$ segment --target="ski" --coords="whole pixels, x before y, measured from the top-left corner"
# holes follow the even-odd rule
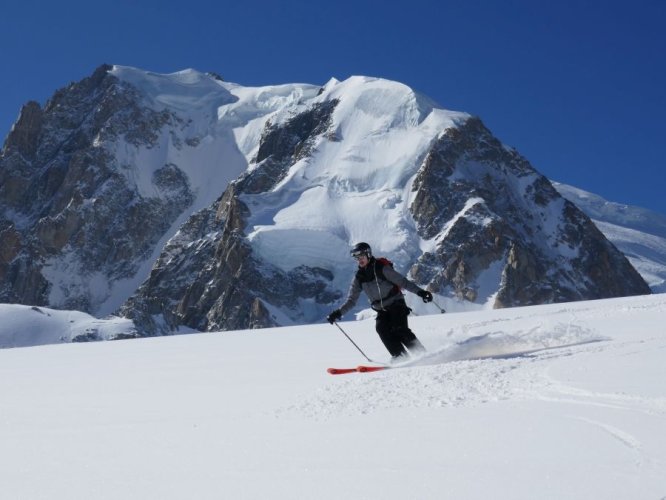
[[[360,365],[354,368],[328,368],[327,371],[330,374],[335,375],[353,373],[363,373],[374,372],[384,370],[390,368],[389,366],[376,366]]]
[[[384,370],[391,368],[388,366],[375,366],[359,365],[357,368],[357,372],[363,373],[368,372],[372,372]]]
[[[327,371],[330,374],[335,375],[351,373],[357,372],[357,368],[328,368]]]

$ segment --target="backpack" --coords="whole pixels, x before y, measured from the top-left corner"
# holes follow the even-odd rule
[[[394,267],[392,261],[385,257],[377,257],[375,260],[382,265],[380,266],[382,267],[376,268],[378,274],[382,279],[386,281],[386,279],[383,273],[383,267],[386,266]],[[393,289],[390,291],[389,296],[395,295],[401,292],[401,287],[394,284]]]

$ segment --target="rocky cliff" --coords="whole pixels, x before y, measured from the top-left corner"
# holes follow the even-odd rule
[[[561,197],[546,178],[541,175],[518,153],[503,146],[483,125],[479,119],[472,118],[459,128],[449,130],[433,145],[414,183],[415,199],[410,209],[422,236],[437,240],[436,249],[424,254],[412,268],[412,274],[435,291],[451,290],[458,297],[473,301],[478,300],[481,281],[491,277],[494,308],[580,300],[612,296],[650,293],[645,282],[625,258],[575,205]]]
[[[516,151],[501,144],[476,117],[444,110],[402,84],[360,76],[320,87],[299,84],[248,89],[190,70],[171,75],[158,75],[130,68],[102,66],[90,77],[58,91],[43,108],[38,103],[26,103],[0,154],[0,301],[76,309],[97,313],[109,312],[110,306],[136,321],[142,334],[170,333],[184,326],[198,330],[238,329],[317,321],[344,296],[353,269],[346,248],[360,239],[393,258],[399,270],[438,295],[450,310],[462,302],[480,307],[502,307],[649,293],[649,288],[627,260],[577,207],[565,199]]]
[[[178,120],[170,111],[157,112],[138,105],[140,95],[108,73],[110,66],[102,66],[90,77],[57,92],[44,108],[33,102],[26,104],[6,141],[0,157],[0,205],[2,209],[3,242],[7,243],[0,264],[0,301],[93,311],[106,290],[105,283],[130,277],[137,273],[139,263],[149,255],[167,228],[192,201],[187,178],[175,165],[161,165],[153,174],[153,181],[161,196],[146,198],[138,195],[121,170],[125,167],[102,145],[107,138],[122,136],[129,142],[154,147],[159,129]],[[55,283],[55,276],[66,277]]]

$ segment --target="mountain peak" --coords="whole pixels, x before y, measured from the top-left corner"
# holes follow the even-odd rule
[[[562,198],[525,158],[496,139],[477,117],[445,109],[402,83],[360,75],[322,86],[304,84],[246,87],[191,69],[165,75],[118,65],[99,67],[92,76],[57,92],[42,111],[29,105],[18,132],[0,157],[0,200],[6,219],[0,223],[13,237],[1,270],[7,278],[0,299],[106,314],[120,307],[148,334],[185,326],[198,329],[232,329],[318,321],[344,294],[355,265],[347,255],[350,243],[369,240],[378,254],[388,254],[399,269],[439,296],[448,309],[500,307],[650,292],[629,263],[576,207]]]

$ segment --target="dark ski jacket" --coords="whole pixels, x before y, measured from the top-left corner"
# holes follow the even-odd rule
[[[361,291],[365,292],[372,307],[375,311],[383,311],[396,302],[405,299],[401,289],[405,289],[416,294],[422,289],[393,269],[392,265],[384,264],[372,257],[367,266],[363,268],[359,267],[349,289],[346,301],[339,309],[343,315],[354,307],[360,295]]]

